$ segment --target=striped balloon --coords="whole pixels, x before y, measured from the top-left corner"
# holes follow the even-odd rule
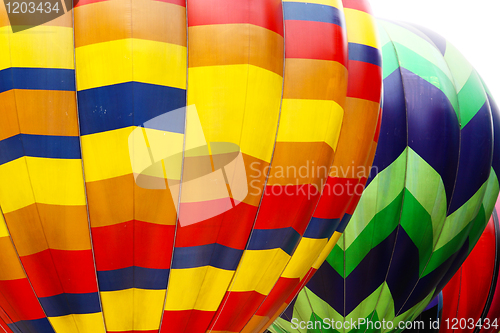
[[[333,0],[290,1],[270,0],[80,0],[70,12],[40,26],[11,30],[5,7],[0,7],[0,203],[0,328],[10,333],[257,332],[265,329],[307,278],[320,265],[342,233],[359,199],[355,191],[335,194],[340,189],[365,185],[367,168],[373,159],[378,131],[382,79],[377,39],[365,2]],[[360,26],[359,32],[346,34],[345,21]]]
[[[499,192],[498,175],[500,166],[500,113],[476,72],[460,53],[443,38],[426,29],[405,24],[379,21],[379,32],[382,43],[384,88],[384,102],[381,132],[373,166],[374,171],[346,230],[321,267],[303,290],[271,328],[271,332],[307,332],[296,326],[297,322],[322,321],[327,318],[325,326],[319,328],[324,332],[338,332],[331,325],[338,324],[342,332],[361,330],[369,332],[402,331],[407,321],[413,320],[441,290],[459,268],[478,240],[491,214]],[[363,324],[353,327],[351,323]]]

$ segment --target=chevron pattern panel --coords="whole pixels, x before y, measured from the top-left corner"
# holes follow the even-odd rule
[[[381,132],[374,162],[374,168],[364,192],[347,228],[321,267],[283,314],[270,328],[271,332],[393,332],[403,331],[399,327],[418,316],[451,278],[471,251],[485,227],[499,192],[498,174],[500,170],[500,125],[499,110],[478,74],[453,45],[440,36],[426,29],[402,23],[378,21],[383,55],[384,98]],[[350,328],[350,322],[359,323],[362,318],[373,323],[386,321],[392,323],[379,328],[369,324]],[[323,327],[307,328],[296,327],[298,322],[318,322],[324,323]]]

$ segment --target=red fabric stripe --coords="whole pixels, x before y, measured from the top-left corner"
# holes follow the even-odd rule
[[[5,310],[5,311],[12,321],[17,322],[21,320],[33,320],[40,319],[45,317],[44,313],[27,279],[0,281],[0,307]]]
[[[354,191],[354,194],[352,198],[346,211],[347,214],[353,215],[354,212],[357,206],[361,196],[362,192],[364,189],[367,179],[365,178],[361,178],[363,179],[360,179],[356,187],[356,191]]]
[[[94,293],[98,291],[94,264],[92,250],[77,251],[50,250],[58,273],[59,278],[63,286],[64,292],[69,293]]]
[[[92,228],[92,233],[95,257],[97,270],[111,270],[120,269],[133,266],[133,220],[119,224],[110,226]]]
[[[173,248],[173,243],[175,231],[175,226],[171,225],[160,225],[139,221],[135,221],[135,232],[134,247],[135,251],[134,256],[134,265],[139,267],[159,269],[169,269],[171,261]]]
[[[355,187],[359,180],[355,178],[345,178],[329,177],[321,198],[313,217],[328,219],[341,218],[344,214],[348,207],[350,200],[353,196],[355,191]],[[349,175],[353,175],[350,172]]]
[[[280,0],[188,0],[188,26],[192,26],[220,24],[228,24],[247,23],[263,27],[279,34],[283,36],[283,19],[282,4]]]
[[[287,20],[285,23],[286,34],[285,43],[285,58],[291,58],[314,59],[337,61],[345,66],[347,63],[347,46],[345,32],[342,28],[337,25],[323,22],[301,21]]]
[[[345,8],[349,8],[358,10],[371,14],[371,7],[367,0],[342,0],[343,6]]]
[[[211,311],[189,310],[183,311],[165,311],[164,314],[160,333],[174,333],[197,332],[205,332],[215,313]]]
[[[493,221],[491,218],[478,242],[460,269],[443,289],[443,315],[442,320],[457,318],[473,318],[474,322],[478,322],[485,306],[493,279],[495,256],[495,230]],[[439,332],[453,332],[453,330],[443,327]],[[460,332],[471,333],[474,329],[461,329]],[[492,323],[494,318],[490,318]]]
[[[209,328],[213,331],[219,331],[240,332],[248,322],[263,301],[265,296],[254,291],[247,292],[227,292],[221,304],[225,307],[221,306],[214,317],[218,320],[211,323]]]
[[[33,287],[38,297],[48,297],[61,294],[63,291],[54,263],[50,250],[44,250],[44,251],[31,255],[20,258]]]
[[[216,243],[239,250],[244,250],[254,222],[257,211],[257,207],[244,203],[240,203],[229,211],[201,222],[185,226],[179,226],[177,232],[176,247],[191,247]]]
[[[232,209],[233,207],[232,200],[228,197],[224,198],[206,201],[193,202],[185,203],[181,203],[180,207],[179,226],[184,227],[191,225],[196,224],[213,217],[221,214]]]
[[[109,226],[92,228],[92,231],[97,270],[102,271],[120,269],[133,266],[158,269],[169,269],[171,260],[175,227],[172,225],[161,225],[140,221],[129,221],[127,222]]]
[[[267,186],[265,190],[264,197],[260,208],[258,217],[254,229],[272,229],[292,227],[299,233],[303,234],[309,222],[320,196],[319,192],[313,185],[307,184],[302,185],[291,185],[283,186],[279,185]],[[279,207],[282,209],[275,209]]]
[[[270,317],[275,314],[286,300],[290,294],[294,291],[295,287],[300,283],[300,279],[296,278],[295,279],[280,277],[268,296],[267,297],[256,313],[256,315],[266,317]]]
[[[362,84],[368,82],[382,82],[382,68],[378,66],[368,63],[358,61],[350,60],[348,64],[349,74],[349,78],[357,78],[354,80],[348,80],[347,96],[350,97],[368,100],[378,103],[380,102],[381,94],[381,84]]]

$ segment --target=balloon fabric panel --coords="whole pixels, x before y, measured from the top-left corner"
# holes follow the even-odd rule
[[[398,323],[414,319],[440,291],[458,269],[474,246],[485,227],[498,194],[498,146],[492,143],[497,140],[498,112],[478,74],[456,49],[443,38],[426,29],[402,23],[379,21],[379,36],[382,44],[384,88],[382,123],[373,168],[377,170],[372,175],[348,226],[322,266],[279,319],[269,328],[273,332],[303,332],[293,328],[290,321],[294,318],[307,321],[328,318],[338,323],[363,318],[373,321],[392,321],[396,332]],[[380,331],[374,328],[362,327],[370,332]]]
[[[161,332],[259,332],[265,329],[320,266],[348,223],[360,196],[354,192],[335,195],[333,188],[364,186],[378,141],[381,83],[380,57],[372,21],[365,4],[342,5],[339,0],[291,1],[165,0],[102,1],[82,0],[69,12],[48,23],[13,34],[4,8],[0,10],[0,154],[0,204],[5,222],[0,227],[0,325],[5,331],[38,333]],[[362,27],[363,33],[346,33],[346,19]]]

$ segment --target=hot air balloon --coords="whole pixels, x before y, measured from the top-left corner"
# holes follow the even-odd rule
[[[363,170],[371,164],[375,150],[380,107],[381,77],[377,40],[371,16],[363,10],[364,2],[329,0],[305,2],[269,0],[161,0],[81,0],[72,11],[32,28],[9,26],[8,7],[0,7],[0,221],[0,326],[9,333],[195,332],[254,332],[262,330],[312,267],[327,254],[338,239],[358,200],[354,191],[340,195],[323,189],[362,185],[367,177]],[[345,19],[364,27],[357,34],[346,36]],[[362,84],[347,85],[352,72]]]
[[[412,322],[438,294],[459,268],[478,240],[487,223],[499,192],[497,175],[500,170],[500,113],[477,73],[453,45],[437,34],[424,28],[402,23],[379,21],[379,32],[382,43],[384,83],[383,113],[380,138],[373,166],[375,170],[345,231],[322,266],[281,316],[270,328],[270,332],[307,332],[307,323],[319,332],[349,332],[359,330],[366,332],[397,332],[413,327]]]

